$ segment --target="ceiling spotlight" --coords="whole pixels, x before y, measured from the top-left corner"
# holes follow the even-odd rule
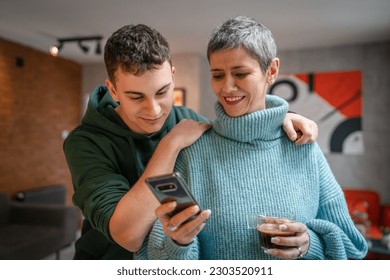
[[[51,55],[56,57],[56,55],[57,57],[62,47],[62,42],[58,42],[60,43],[57,45],[51,45],[49,49]]]
[[[91,36],[89,37],[79,37],[65,38],[57,39],[58,43],[58,45],[54,45],[50,46],[50,54],[53,56],[58,56],[60,51],[63,46],[64,43],[69,42],[77,42],[78,45],[84,53],[88,53],[89,47],[85,45],[83,45],[83,42],[88,41],[96,41],[97,44],[96,47],[95,53],[99,55],[100,53],[101,55],[101,41],[103,37],[101,36]]]
[[[84,45],[82,45],[82,41],[80,39],[78,42],[79,47],[81,48],[84,53],[87,53],[89,49],[89,47]]]

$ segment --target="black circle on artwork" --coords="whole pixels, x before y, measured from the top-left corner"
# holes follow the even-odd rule
[[[354,117],[356,118],[351,118],[346,120],[342,122],[337,126],[332,134],[330,141],[330,148],[331,152],[342,152],[343,144],[347,137],[351,134],[357,131],[361,131],[362,130],[361,121],[361,117]]]
[[[289,98],[283,98],[288,102],[292,102],[297,98],[298,94],[298,89],[295,83],[292,81],[284,79],[281,79],[273,84],[270,88],[269,93],[270,95],[274,95],[275,88],[281,85],[285,85],[291,88],[291,97]]]

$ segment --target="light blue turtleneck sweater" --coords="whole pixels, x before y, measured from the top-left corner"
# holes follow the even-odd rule
[[[219,102],[216,106],[216,119],[211,130],[207,131],[198,141],[181,152],[177,161],[176,168],[185,178],[202,209],[211,209],[211,215],[205,227],[192,243],[186,246],[179,246],[163,233],[160,222],[156,223],[143,247],[134,257],[140,259],[275,259],[262,251],[256,229],[247,227],[246,215],[256,213],[269,213],[277,215],[281,211],[295,214],[297,220],[306,224],[310,237],[310,247],[305,259],[362,259],[367,251],[367,245],[363,237],[356,228],[350,218],[342,190],[333,175],[323,154],[317,144],[310,144],[299,146],[290,141],[281,127],[288,108],[287,102],[275,96],[266,96],[266,109],[238,117],[228,117]]]

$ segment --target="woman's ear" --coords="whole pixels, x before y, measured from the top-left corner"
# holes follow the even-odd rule
[[[106,78],[105,83],[111,96],[113,100],[119,103],[119,98],[114,85],[108,78],[107,80]]]
[[[272,84],[273,84],[277,77],[279,72],[280,61],[279,58],[274,58],[271,62],[270,67],[269,65],[268,72],[267,83],[271,85]]]

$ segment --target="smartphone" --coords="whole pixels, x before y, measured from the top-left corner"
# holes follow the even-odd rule
[[[173,173],[147,178],[145,181],[155,196],[161,204],[172,201],[176,201],[177,205],[175,209],[170,215],[173,216],[184,209],[190,206],[195,205],[199,205],[189,190],[185,181],[177,171]],[[199,213],[202,211],[200,209]]]

